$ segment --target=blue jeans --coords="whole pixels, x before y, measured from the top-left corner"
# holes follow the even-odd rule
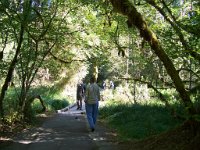
[[[98,109],[99,103],[98,102],[95,104],[86,104],[86,113],[88,122],[91,129],[94,129],[95,127],[96,122],[98,113]]]

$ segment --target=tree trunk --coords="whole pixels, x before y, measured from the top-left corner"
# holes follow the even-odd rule
[[[188,111],[190,115],[195,114],[196,112],[192,102],[187,91],[185,90],[184,85],[179,75],[172,62],[161,46],[155,34],[148,28],[147,24],[141,14],[140,14],[129,0],[110,0],[115,10],[116,10],[120,13],[128,17],[128,22],[129,26],[136,26],[137,28],[140,32],[140,36],[144,38],[150,45],[154,52],[159,58],[163,63],[165,67],[167,72],[173,81],[177,91],[179,92],[180,96],[185,107]]]
[[[10,82],[12,78],[13,72],[15,68],[16,64],[18,60],[18,56],[20,53],[23,40],[24,33],[27,22],[27,19],[31,11],[30,12],[31,4],[32,4],[31,1],[25,1],[22,5],[23,11],[22,16],[21,14],[22,19],[20,23],[20,28],[19,37],[20,38],[16,39],[18,45],[13,59],[8,70],[8,71],[5,81],[1,90],[0,101],[0,116],[3,120],[4,118],[4,114],[3,101]],[[16,32],[15,34],[17,34]]]
[[[32,111],[31,105],[34,101],[35,99],[39,99],[42,106],[42,112],[45,112],[46,111],[46,107],[43,100],[42,99],[40,95],[36,95],[34,96],[33,96],[27,100],[24,106],[23,111],[23,117],[24,115],[23,119],[26,121],[30,121],[32,113],[31,111]]]
[[[4,118],[4,114],[3,101],[7,90],[10,82],[11,82],[12,77],[15,66],[17,62],[17,58],[20,52],[22,44],[24,31],[24,25],[21,25],[20,35],[19,38],[18,47],[17,47],[15,55],[10,65],[5,81],[3,86],[1,90],[0,101],[0,115],[3,119]]]
[[[95,79],[96,82],[98,78],[98,66],[95,64],[93,67],[93,75]]]

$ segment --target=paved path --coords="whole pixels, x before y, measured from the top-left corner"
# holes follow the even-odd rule
[[[110,131],[109,131],[102,126],[97,124],[95,132],[90,132],[85,115],[85,110],[77,111],[75,106],[66,111],[58,113],[49,118],[45,121],[41,127],[36,128],[32,128],[24,131],[20,134],[12,139],[13,141],[12,143],[0,149],[7,150],[118,150],[122,150],[113,140],[114,134]]]

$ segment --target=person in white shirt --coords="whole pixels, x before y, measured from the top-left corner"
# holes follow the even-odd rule
[[[87,85],[86,89],[86,93],[85,102],[87,118],[91,131],[94,132],[98,113],[98,109],[100,97],[100,91],[99,87],[95,81],[95,78],[93,77],[91,77],[90,82],[91,83]]]

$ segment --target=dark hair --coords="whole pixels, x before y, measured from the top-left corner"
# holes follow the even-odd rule
[[[90,79],[90,83],[94,83],[96,80],[94,76],[93,75]]]

